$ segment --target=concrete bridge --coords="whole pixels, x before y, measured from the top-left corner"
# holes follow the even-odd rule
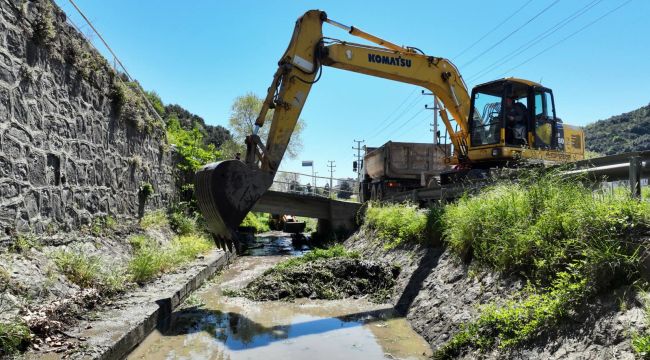
[[[335,231],[352,232],[356,227],[355,217],[361,206],[361,203],[340,201],[322,197],[310,195],[282,192],[270,190],[263,195],[254,206],[252,211],[259,212],[265,212],[275,214],[286,214],[314,218],[318,219],[318,232],[323,233],[331,230]]]

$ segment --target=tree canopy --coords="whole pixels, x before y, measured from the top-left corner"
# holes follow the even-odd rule
[[[241,153],[245,152],[245,147],[244,143],[245,137],[252,133],[253,126],[262,107],[263,99],[252,93],[248,93],[244,95],[237,97],[234,101],[231,107],[231,114],[229,120],[229,126],[235,143],[239,145],[238,149]],[[286,153],[290,158],[294,158],[298,156],[299,152],[302,148],[302,140],[301,135],[305,125],[303,120],[299,119],[293,132]],[[267,139],[273,113],[271,109],[268,114],[263,127],[261,127],[258,134],[264,143]],[[229,156],[225,152],[224,156]]]

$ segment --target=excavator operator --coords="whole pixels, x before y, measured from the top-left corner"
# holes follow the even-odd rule
[[[506,143],[510,145],[526,145],[526,138],[527,110],[525,105],[517,100],[513,97],[505,97],[505,104],[506,128]]]

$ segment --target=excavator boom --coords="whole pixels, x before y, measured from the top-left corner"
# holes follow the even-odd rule
[[[323,65],[410,84],[426,88],[437,97],[439,112],[454,148],[454,154],[447,161],[451,164],[458,164],[468,159],[471,132],[469,118],[472,99],[457,67],[445,58],[425,55],[416,48],[400,46],[365,32],[357,28],[341,24],[328,18],[324,11],[310,10],[297,20],[289,46],[281,58],[250,136],[246,138],[247,151],[245,161],[229,160],[205,166],[196,174],[196,187],[199,206],[217,243],[225,249],[237,248],[237,238],[234,231],[257,201],[271,185],[287,148],[292,134],[312,86],[320,77]],[[375,44],[375,46],[352,43],[323,37],[322,29],[323,23],[328,23]],[[257,134],[259,128],[264,126],[269,111],[273,112],[268,137],[264,143]]]

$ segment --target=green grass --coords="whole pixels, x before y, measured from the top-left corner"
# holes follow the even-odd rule
[[[19,233],[13,240],[13,241],[9,247],[9,251],[17,253],[22,253],[27,251],[33,248],[39,248],[40,244],[35,234],[29,233]]]
[[[163,228],[169,225],[167,214],[162,210],[158,210],[146,213],[140,220],[139,224],[142,229],[156,229]]]
[[[204,236],[196,234],[177,236],[169,244],[162,246],[153,240],[141,235],[131,237],[130,241],[134,248],[134,253],[128,265],[128,272],[132,281],[141,284],[145,283],[156,277],[162,273],[172,270],[182,264],[192,261],[199,255],[208,251],[214,247],[214,243]]]
[[[449,359],[457,357],[464,348],[471,347],[486,351],[495,347],[506,348],[515,346],[535,336],[542,327],[553,325],[569,313],[577,309],[583,302],[588,290],[587,280],[578,275],[567,272],[558,273],[558,279],[548,288],[539,290],[529,285],[521,298],[508,300],[503,306],[492,303],[483,306],[479,317],[474,321],[464,325],[459,332],[454,335],[451,340],[437,350],[434,354],[434,359]]]
[[[325,249],[315,249],[301,256],[288,259],[275,265],[273,269],[279,270],[289,268],[322,259],[341,258],[360,258],[360,253],[353,251],[348,251],[341,243]]]
[[[169,216],[169,222],[171,227],[177,234],[182,235],[187,235],[192,234],[197,232],[197,226],[196,219],[187,215],[181,211],[174,211]]]
[[[405,243],[435,243],[439,240],[441,208],[435,208],[427,210],[418,209],[417,205],[409,204],[384,204],[370,203],[366,212],[364,222],[365,227],[375,231],[378,237],[384,244],[384,248],[388,250]]]
[[[311,233],[317,230],[317,226],[318,220],[314,218],[300,217],[296,217],[297,221],[300,221],[305,222],[306,226],[304,232],[307,233]]]
[[[256,233],[261,233],[270,231],[269,222],[269,218],[268,214],[264,213],[257,213],[249,212],[244,219],[240,225],[240,226],[253,227]]]
[[[25,323],[19,320],[16,320],[8,322],[0,322],[0,358],[4,355],[9,356],[17,353],[26,349],[31,340],[31,334],[29,329]]]
[[[94,218],[90,226],[90,232],[95,236],[100,236],[107,235],[110,231],[114,230],[117,225],[117,221],[113,217],[109,215],[99,216]]]
[[[463,258],[475,260],[500,272],[520,274],[531,281],[526,289],[516,294],[503,305],[487,304],[477,319],[463,325],[462,329],[437,351],[436,358],[449,358],[457,355],[467,348],[486,350],[496,347],[506,348],[515,346],[531,339],[545,329],[553,326],[566,317],[568,312],[579,311],[582,304],[595,294],[638,279],[639,248],[630,240],[648,230],[650,222],[650,204],[632,199],[624,192],[596,192],[576,179],[566,179],[551,174],[520,179],[516,182],[502,183],[483,190],[477,195],[464,197],[454,204],[447,205],[440,215],[440,223],[448,248]],[[644,340],[639,336],[636,341],[641,348]]]
[[[639,356],[644,359],[650,359],[650,330],[646,330],[646,332],[642,334],[636,333],[637,332],[632,333],[632,337],[631,341],[632,347]],[[646,292],[642,293],[644,301],[645,314],[645,318],[646,326],[650,324],[650,301],[649,294]]]
[[[458,254],[466,254],[471,250],[474,258],[504,272],[521,271],[541,277],[560,271],[573,261],[588,258],[591,263],[612,263],[626,267],[633,266],[635,261],[624,244],[626,238],[647,227],[650,222],[650,204],[633,200],[627,194],[594,194],[590,188],[575,180],[564,180],[550,175],[534,181],[496,185],[473,197],[464,197],[456,203],[447,206],[442,217],[446,241],[450,248]]]
[[[128,281],[127,274],[121,269],[117,269],[113,268],[100,257],[86,254],[80,251],[74,250],[69,250],[65,251],[59,251],[54,254],[54,261],[60,271],[73,283],[83,288],[97,288],[102,294],[109,295],[120,293],[126,289]]]

